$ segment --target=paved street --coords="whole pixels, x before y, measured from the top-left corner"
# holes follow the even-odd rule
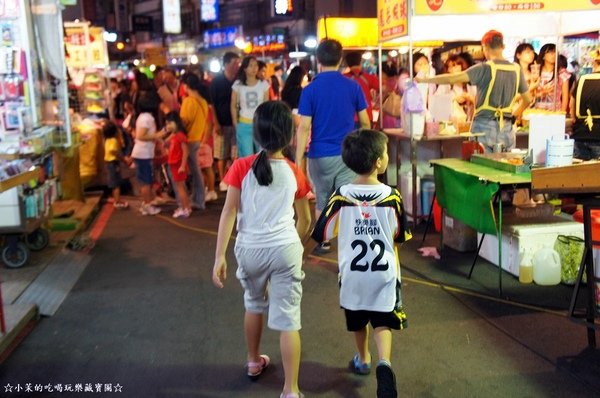
[[[92,389],[83,396],[164,397],[278,397],[284,382],[276,333],[265,329],[263,351],[271,356],[272,364],[257,383],[250,382],[244,373],[245,351],[242,327],[243,317],[242,290],[236,279],[232,243],[229,252],[229,278],[223,291],[213,287],[210,277],[221,201],[185,220],[173,220],[168,212],[158,217],[142,217],[136,210],[114,211],[91,254],[91,261],[77,284],[54,316],[42,319],[0,368],[1,397],[69,396],[77,394],[64,392],[65,387]],[[422,257],[416,252],[420,235],[400,250],[403,267],[403,292],[410,328],[394,333],[393,364],[396,371],[400,396],[413,397],[600,397],[598,350],[588,350],[585,329],[566,318],[562,312],[526,307],[494,298],[497,271],[483,260],[470,282],[463,277],[472,257],[451,252],[442,262]],[[376,384],[374,374],[362,378],[348,373],[347,364],[354,352],[352,335],[345,331],[343,314],[338,305],[337,280],[333,254],[325,261],[312,260],[305,268],[300,386],[307,397],[375,397]],[[512,276],[505,276],[505,293],[515,298],[550,295],[566,307],[570,291],[567,287],[525,290]],[[456,290],[440,288],[436,281],[457,286]],[[28,383],[40,389],[44,392],[25,392]],[[470,295],[466,290],[481,292],[489,297]],[[48,389],[63,388],[62,395]]]

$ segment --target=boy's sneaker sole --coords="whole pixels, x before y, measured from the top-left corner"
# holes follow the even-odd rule
[[[354,374],[363,375],[369,375],[371,371],[371,364],[369,363],[362,363],[358,354],[356,354],[349,363],[349,368]]]
[[[395,375],[392,369],[388,364],[380,362],[377,366],[376,370],[377,388],[377,398],[397,398],[397,392]]]

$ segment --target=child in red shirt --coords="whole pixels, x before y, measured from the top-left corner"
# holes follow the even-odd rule
[[[170,175],[174,185],[177,195],[179,206],[173,214],[173,218],[187,218],[191,213],[191,209],[189,197],[185,183],[188,175],[187,160],[189,152],[187,142],[187,134],[182,122],[177,112],[174,111],[167,114],[165,118],[165,129],[170,134],[168,138],[169,144],[168,162]]]

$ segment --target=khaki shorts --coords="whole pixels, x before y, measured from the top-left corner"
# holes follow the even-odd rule
[[[268,311],[268,327],[273,330],[282,331],[295,331],[301,329],[300,310],[302,291],[301,283],[304,278],[302,263],[303,247],[301,242],[291,244],[259,249],[235,247],[235,254],[238,264],[236,276],[244,289],[244,304],[247,312],[259,314]]]
[[[214,158],[221,160],[226,160],[234,158],[235,156],[233,149],[236,146],[235,129],[233,126],[221,126],[221,135],[213,134]]]

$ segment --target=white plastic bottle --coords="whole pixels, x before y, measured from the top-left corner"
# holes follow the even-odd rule
[[[556,285],[560,283],[561,279],[561,264],[559,255],[556,251],[549,247],[543,247],[535,252],[532,260],[533,266],[533,280],[536,284],[545,286]]]

